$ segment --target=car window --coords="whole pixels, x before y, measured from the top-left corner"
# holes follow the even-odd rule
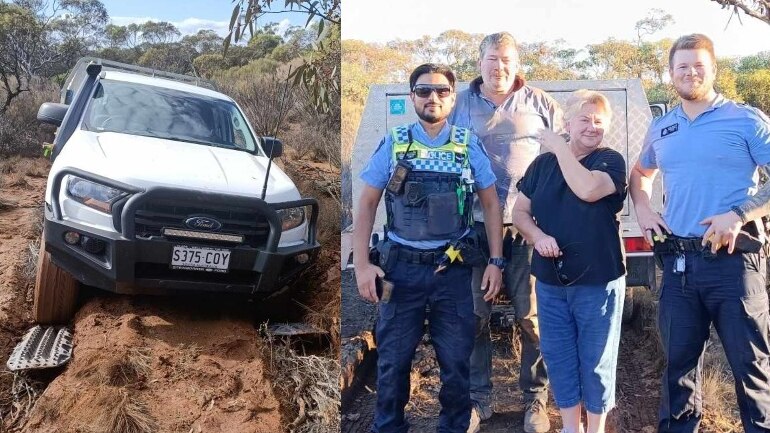
[[[218,99],[183,91],[142,84],[105,80],[101,80],[98,85],[86,111],[82,127],[87,130],[98,132],[114,132],[176,140],[211,146],[241,149],[252,152],[257,148],[255,140],[242,114],[235,104],[229,101]]]

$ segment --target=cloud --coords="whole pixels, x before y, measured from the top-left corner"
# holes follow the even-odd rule
[[[292,25],[288,19],[282,19],[278,24],[277,34],[281,36],[283,36],[284,32]]]
[[[191,17],[180,21],[170,21],[180,32],[182,36],[194,34],[203,29],[213,30],[222,37],[226,36],[229,31],[229,21],[218,21]],[[165,21],[156,17],[144,16],[146,17],[111,17],[112,24],[123,26],[133,23],[140,24],[149,21]]]

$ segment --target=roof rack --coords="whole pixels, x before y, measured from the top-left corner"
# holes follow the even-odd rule
[[[87,75],[86,69],[88,65],[92,63],[101,65],[103,70],[110,70],[134,73],[154,77],[164,78],[213,90],[218,92],[218,87],[213,81],[193,76],[163,71],[155,69],[112,61],[95,57],[81,57],[68,75],[61,92],[61,102],[69,104],[75,92]]]

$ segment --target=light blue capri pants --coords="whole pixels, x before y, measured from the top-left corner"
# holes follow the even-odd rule
[[[540,336],[541,350],[556,403],[561,408],[573,407],[582,401],[587,411],[596,414],[606,413],[615,406],[615,393],[616,371],[625,287],[625,275],[604,285],[590,284],[586,285],[558,286],[536,281],[537,308],[540,325]]]

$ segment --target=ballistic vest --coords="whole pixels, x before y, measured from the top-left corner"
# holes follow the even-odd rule
[[[394,166],[400,161],[407,161],[411,166],[411,170],[406,177],[404,187],[399,195],[386,190],[385,197],[387,220],[386,230],[405,240],[453,240],[461,237],[472,223],[472,210],[473,182],[470,178],[468,147],[471,133],[469,129],[452,126],[449,141],[440,147],[431,147],[413,140],[408,125],[392,128],[393,148],[392,157]]]

